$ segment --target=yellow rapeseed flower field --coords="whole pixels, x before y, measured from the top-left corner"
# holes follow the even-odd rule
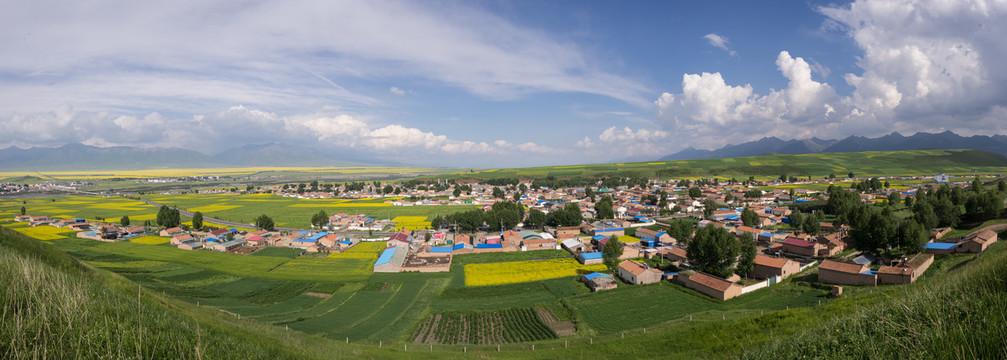
[[[37,227],[24,227],[14,228],[14,230],[33,238],[41,240],[56,240],[65,238],[66,236],[60,233],[74,232],[70,229],[47,226],[39,226]]]
[[[622,236],[618,236],[617,239],[621,242],[629,244],[636,244],[640,243],[641,239],[632,236],[624,235]]]
[[[469,264],[464,267],[466,286],[475,286],[496,285],[544,280],[577,275],[598,271],[603,271],[607,269],[604,264],[590,265],[582,265],[573,259],[569,258],[536,260],[509,262]]]
[[[427,216],[398,216],[391,220],[396,222],[396,229],[403,229],[416,230],[425,229],[430,228],[431,224],[428,220],[426,222]]]
[[[151,245],[155,245],[162,244],[170,242],[170,238],[166,237],[156,236],[145,236],[141,237],[130,239],[131,242]]]
[[[346,250],[344,253],[377,253],[384,250],[387,247],[386,242],[382,241],[377,241],[375,242],[360,242]]]

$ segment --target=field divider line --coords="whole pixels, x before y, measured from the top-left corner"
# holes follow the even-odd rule
[[[400,295],[401,288],[402,286],[400,285],[398,290],[387,300],[379,307],[377,307],[375,311],[371,312],[368,316],[353,323],[347,325],[343,327],[336,329],[329,330],[330,333],[334,333],[352,328],[372,318],[391,302],[395,298]]]
[[[323,316],[336,310],[347,302],[357,294],[357,292],[352,292],[354,293],[344,299],[337,305],[328,310],[306,319],[311,319]],[[296,311],[291,312],[286,314],[288,315],[291,313],[310,310],[311,309],[322,306],[330,300],[326,300],[317,304],[314,306]],[[274,325],[288,324],[298,322],[303,320],[292,321],[284,320],[279,320],[281,321],[265,322]],[[336,296],[328,298],[331,299]]]
[[[411,310],[412,306],[407,306],[397,315],[392,320],[387,323],[389,324],[393,324],[399,320],[407,313]],[[421,296],[426,289],[430,286],[431,280],[424,280],[424,284],[416,293],[416,297]],[[416,303],[416,299],[409,305],[412,305],[412,303]],[[429,302],[426,306],[429,307]],[[402,287],[400,285],[400,290]]]

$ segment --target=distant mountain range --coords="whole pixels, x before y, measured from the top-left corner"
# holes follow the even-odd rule
[[[679,152],[664,157],[659,160],[677,160],[710,159],[753,156],[773,154],[799,154],[845,152],[914,150],[921,149],[970,149],[986,151],[1007,156],[1007,136],[1003,135],[986,136],[982,135],[964,137],[949,131],[939,133],[930,133],[920,132],[907,137],[896,132],[876,138],[870,138],[859,136],[852,136],[839,140],[825,140],[816,138],[806,139],[796,139],[787,141],[774,137],[768,137],[756,141],[726,146],[716,150],[701,150],[690,147]]]
[[[280,143],[267,143],[269,144],[246,145],[230,149],[212,156],[191,150],[176,148],[144,148],[123,146],[107,147],[98,147],[80,144],[69,144],[54,148],[35,147],[24,149],[13,146],[0,150],[0,170],[14,171],[91,170],[171,168],[240,167],[269,166],[362,166],[367,159],[359,162],[344,160],[334,155],[327,154],[319,150]],[[370,161],[369,165],[377,165]]]

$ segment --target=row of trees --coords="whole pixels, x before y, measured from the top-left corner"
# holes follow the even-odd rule
[[[523,221],[527,227],[541,227],[546,225],[565,226],[573,226],[581,224],[583,219],[579,206],[574,203],[568,203],[561,209],[554,211],[547,215],[540,210],[531,210],[525,219],[524,207],[516,202],[503,201],[494,203],[489,211],[474,210],[436,217],[431,221],[432,228],[441,228],[454,227],[460,231],[470,232],[479,230],[485,225],[492,231],[498,231],[513,228]]]

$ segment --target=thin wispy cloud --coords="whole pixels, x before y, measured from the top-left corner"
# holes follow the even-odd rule
[[[728,52],[729,55],[733,56],[737,55],[736,51],[730,48],[730,44],[729,40],[725,37],[721,35],[714,33],[710,33],[702,37],[707,40],[710,45]]]

